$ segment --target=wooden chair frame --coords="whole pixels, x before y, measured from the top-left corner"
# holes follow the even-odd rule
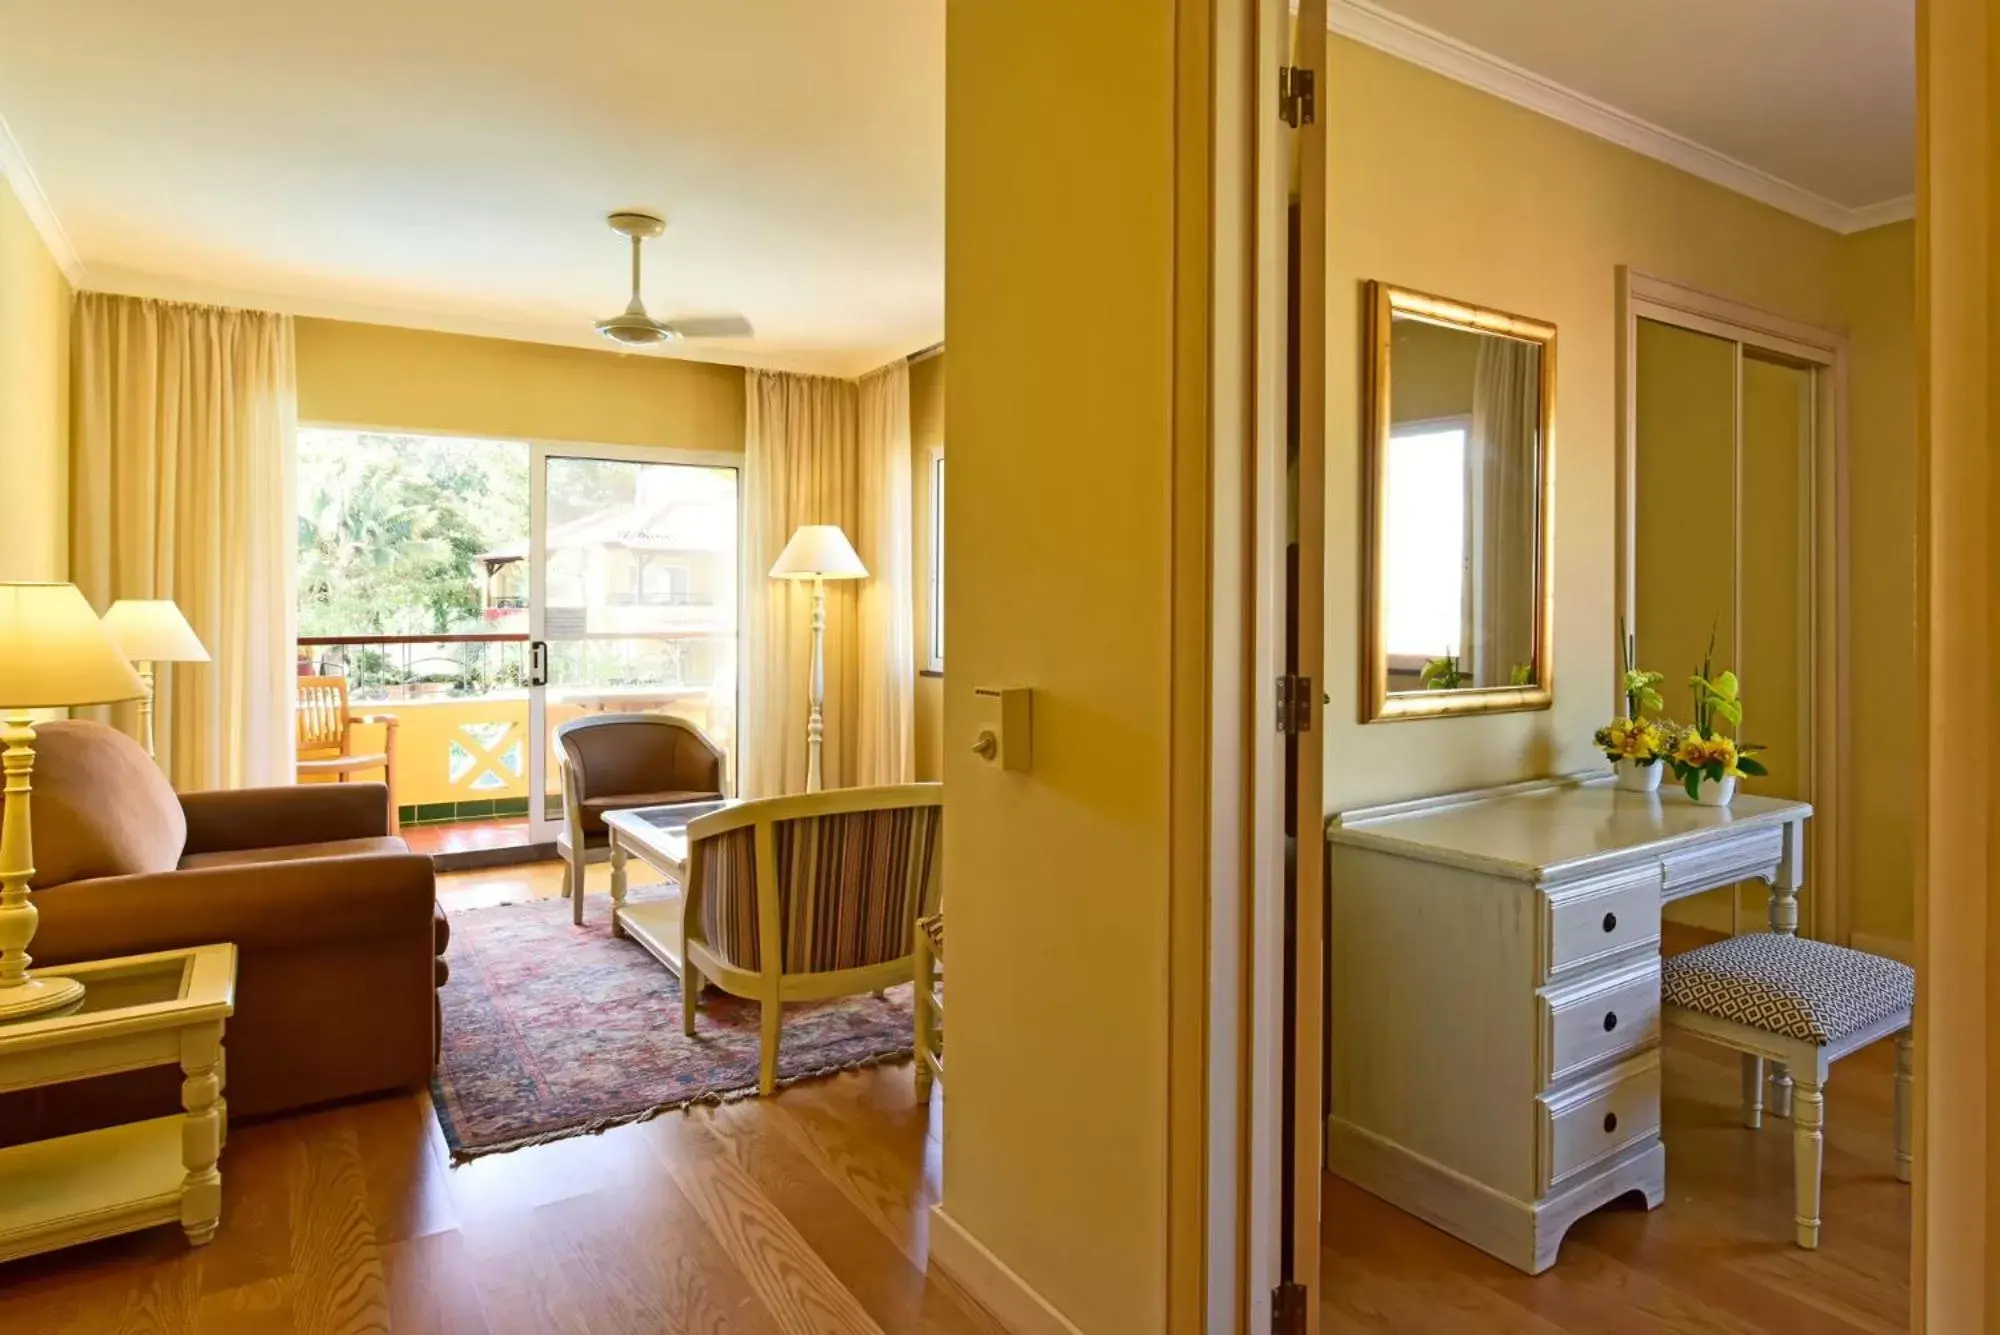
[[[919,1103],[928,1101],[933,1082],[942,1084],[944,1070],[942,1050],[944,1006],[936,988],[943,953],[920,927],[914,940],[914,990],[913,1001],[915,1068],[915,1092]]]
[[[775,831],[778,822],[832,815],[944,805],[942,784],[924,783],[848,789],[748,801],[696,819],[688,825],[688,873],[683,896],[683,1025],[686,1035],[693,1036],[699,995],[704,982],[761,1004],[759,1094],[768,1095],[775,1091],[783,1002],[825,999],[882,990],[911,980],[917,934],[916,918],[936,909],[936,904],[916,903],[909,920],[910,949],[898,958],[863,967],[818,973],[790,974],[784,972]],[[698,900],[705,891],[705,844],[718,835],[753,826],[760,969],[750,971],[724,961],[702,934]]]
[[[388,790],[388,832],[393,836],[400,835],[400,819],[395,772],[399,719],[395,714],[383,713],[357,715],[352,712],[347,677],[314,675],[299,678],[298,754],[295,763],[296,776],[302,781],[312,776],[332,775],[336,782],[346,782],[352,773],[381,768]],[[306,725],[311,706],[307,702],[308,692],[336,688],[340,699],[340,719],[338,740],[307,738]],[[382,754],[352,754],[352,731],[355,725],[383,726],[386,734]]]
[[[582,830],[581,804],[572,775],[565,739],[578,732],[615,724],[634,724],[673,727],[691,733],[727,765],[725,753],[705,732],[688,720],[672,715],[656,713],[593,714],[563,722],[552,732],[562,784],[564,823],[555,840],[556,850],[565,867],[561,896],[571,900],[574,925],[582,925],[585,869],[589,861],[609,858],[609,843],[599,849],[590,849]]]
[[[1793,1078],[1790,1115],[1794,1125],[1795,1239],[1799,1247],[1810,1250],[1818,1247],[1824,1148],[1823,1090],[1833,1062],[1890,1035],[1895,1035],[1894,1142],[1897,1180],[1908,1183],[1912,1178],[1912,1008],[1904,1008],[1832,1044],[1820,1045],[1670,1005],[1662,1007],[1663,1024],[1737,1051],[1741,1057],[1745,1124],[1753,1130],[1762,1126],[1765,1061],[1783,1062]]]

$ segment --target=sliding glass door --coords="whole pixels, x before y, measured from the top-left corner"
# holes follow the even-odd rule
[[[536,840],[553,839],[562,824],[561,768],[551,733],[566,720],[600,713],[659,712],[685,718],[724,751],[728,786],[733,790],[737,748],[740,476],[735,459],[636,450],[536,445],[532,462],[527,602],[530,627],[530,811]]]

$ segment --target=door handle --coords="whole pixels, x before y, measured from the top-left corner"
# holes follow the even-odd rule
[[[538,640],[530,643],[528,654],[528,663],[527,684],[532,687],[545,687],[548,683],[547,642]]]

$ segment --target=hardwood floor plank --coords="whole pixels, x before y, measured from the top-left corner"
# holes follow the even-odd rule
[[[469,1261],[462,1236],[455,1232],[434,1232],[391,1243],[381,1250],[391,1332],[420,1332],[424,1335],[491,1335],[477,1296],[477,1280]]]
[[[301,1335],[345,1335],[349,1332],[386,1330],[390,1322],[382,1258],[368,1212],[363,1160],[352,1122],[343,1109],[317,1115],[319,1124],[298,1135],[291,1143],[289,1179],[290,1249],[296,1331]]]
[[[750,1282],[782,1330],[829,1335],[886,1335],[744,1167],[732,1160],[722,1144],[693,1137],[671,1140],[653,1137],[662,1161],[727,1253]],[[693,1118],[712,1114],[697,1110],[686,1115]]]

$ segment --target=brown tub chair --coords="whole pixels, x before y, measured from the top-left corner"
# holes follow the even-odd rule
[[[33,798],[35,876],[31,897],[41,917],[30,949],[36,964],[50,965],[228,941],[238,946],[236,1009],[225,1030],[230,1116],[253,1118],[384,1091],[424,1087],[433,1074],[440,1045],[437,988],[445,978],[446,921],[436,906],[433,864],[387,833],[389,806],[381,783],[321,784],[177,795],[140,745],[114,729],[81,720],[39,726]],[[178,1110],[179,1072],[164,1067],[0,1097],[0,1142],[14,1143]]]
[[[582,924],[585,862],[608,854],[608,832],[603,819],[606,812],[653,806],[723,799],[723,754],[697,727],[683,719],[661,714],[602,714],[566,721],[553,731],[563,767],[564,827],[557,837],[557,852],[565,863],[563,895],[571,899],[574,923]]]

